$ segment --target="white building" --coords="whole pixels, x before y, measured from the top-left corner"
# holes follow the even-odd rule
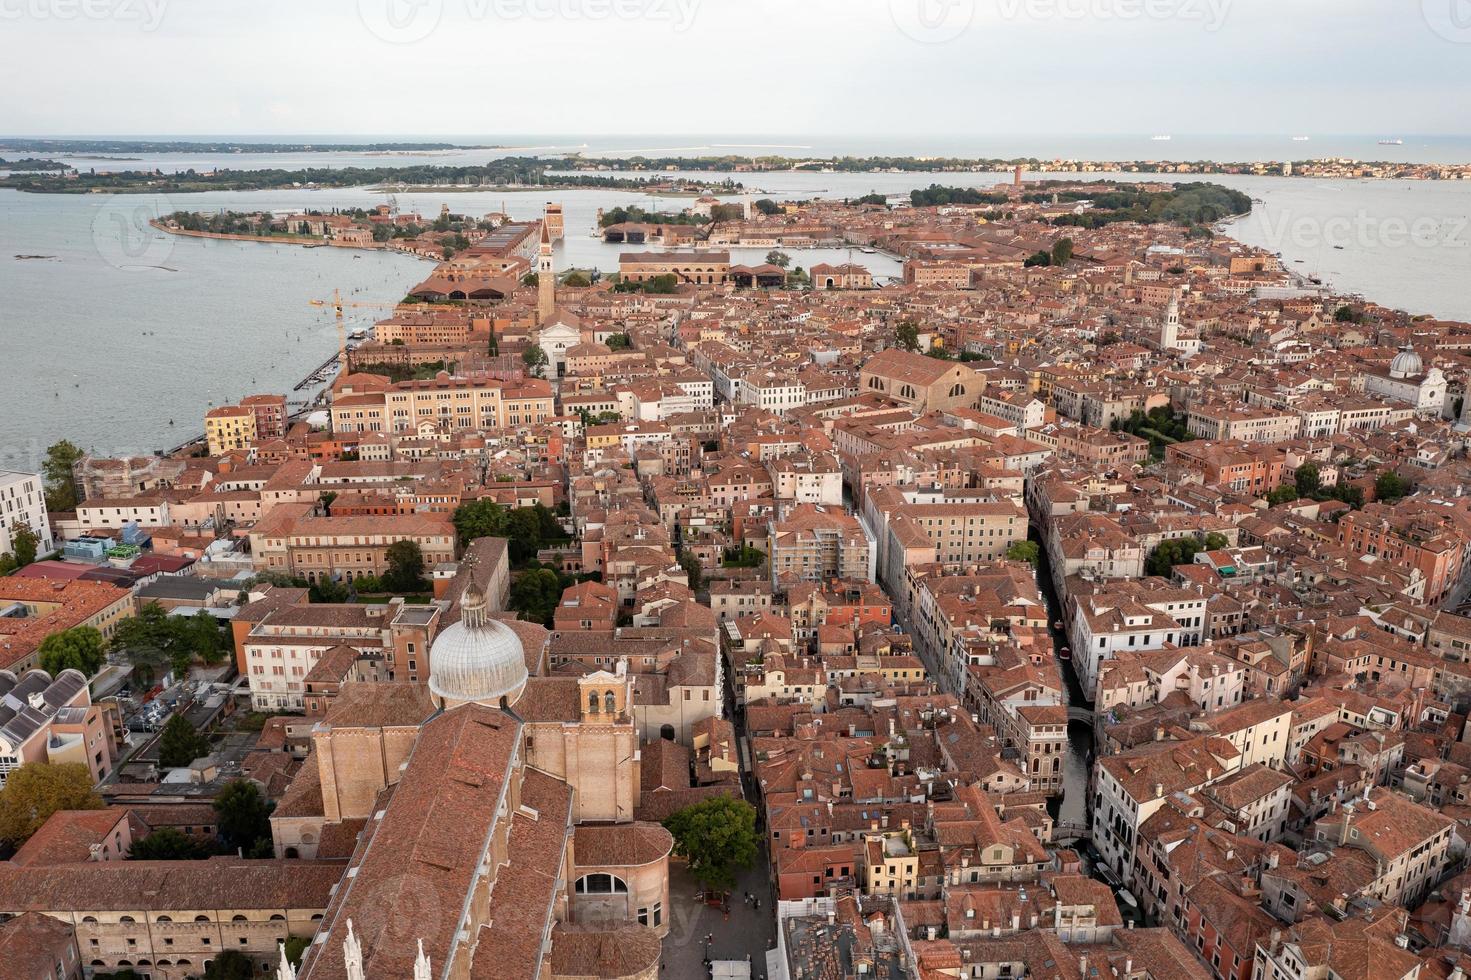
[[[28,525],[38,538],[38,555],[44,555],[54,549],[54,541],[45,504],[43,485],[40,475],[6,471],[0,471],[0,554],[12,554],[14,550],[13,535],[16,528]]]
[[[1426,371],[1419,355],[1406,345],[1393,359],[1387,373],[1366,372],[1363,379],[1365,394],[1412,406],[1416,413],[1440,416],[1443,412],[1447,398],[1448,382],[1439,368],[1433,367]]]

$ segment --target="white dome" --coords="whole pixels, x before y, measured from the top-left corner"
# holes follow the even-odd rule
[[[1415,377],[1421,374],[1423,370],[1423,363],[1419,355],[1407,346],[1402,348],[1392,361],[1389,369],[1392,377],[1401,378]]]
[[[476,702],[495,704],[503,696],[513,703],[524,689],[528,675],[522,643],[513,629],[505,624],[489,618],[484,597],[473,585],[466,591],[462,604],[462,619],[442,631],[431,645],[429,686],[432,693],[448,702]]]

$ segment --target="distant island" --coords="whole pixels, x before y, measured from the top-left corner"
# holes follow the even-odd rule
[[[501,149],[495,145],[469,145],[441,142],[295,143],[264,143],[228,141],[0,138],[0,152],[33,152],[67,154],[106,153],[280,153],[303,152],[419,152],[452,150]]]
[[[291,170],[276,168],[161,171],[74,169],[12,174],[0,178],[0,187],[35,193],[126,193],[235,191],[307,187],[330,188],[370,186],[401,191],[508,191],[547,188],[608,188],[669,194],[740,193],[749,189],[741,178],[750,174],[788,172],[833,173],[987,173],[1022,171],[1073,174],[1137,173],[1173,177],[1183,175],[1279,176],[1324,179],[1471,179],[1471,164],[1414,164],[1337,159],[1244,163],[1131,160],[1093,161],[1031,158],[833,157],[820,159],[765,156],[587,158],[576,154],[554,157],[506,156],[479,165],[321,166]],[[349,149],[372,152],[409,148],[441,148],[449,144],[368,144],[341,147],[262,143],[279,151]],[[94,144],[123,150],[137,144],[121,142]],[[720,175],[719,181],[691,177],[693,173]]]
[[[278,169],[239,170],[224,168],[208,171],[187,170],[175,172],[128,170],[111,171],[71,170],[61,174],[17,173],[0,178],[0,187],[38,193],[178,193],[275,189],[307,186],[329,188],[383,185],[436,189],[495,190],[546,188],[605,188],[696,192],[711,187],[724,192],[738,192],[742,186],[729,180],[719,182],[571,172],[554,173],[561,163],[529,157],[505,157],[474,166],[415,165],[400,167],[313,167],[294,170]]]
[[[69,165],[54,160],[39,158],[26,158],[14,160],[10,160],[0,157],[0,169],[38,171],[57,171],[70,169]]]

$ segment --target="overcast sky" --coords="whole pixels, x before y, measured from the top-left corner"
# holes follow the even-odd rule
[[[397,134],[412,135],[583,134],[1105,134],[1138,131],[1211,134],[1310,133],[1465,134],[1471,112],[1471,0],[0,0],[0,133],[14,135]]]

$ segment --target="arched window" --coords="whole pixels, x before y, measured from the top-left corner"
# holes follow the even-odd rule
[[[605,695],[604,702],[605,708],[605,712],[609,714],[616,714],[616,700],[614,692],[608,691]]]
[[[232,922],[244,922],[248,921],[247,917],[241,914],[237,914],[232,917]]]
[[[575,893],[589,895],[625,894],[629,891],[627,884],[619,877],[603,873],[593,873],[578,879],[575,886]]]
[[[133,924],[135,921],[133,917],[126,915],[120,917],[119,922],[123,924]]]
[[[156,920],[156,922],[161,923],[168,923],[172,921],[171,917],[167,915],[159,915]]]
[[[950,390],[950,397],[957,397],[965,395],[965,386],[961,383],[956,383]]]
[[[270,916],[269,921],[285,921],[285,917],[280,914],[274,914]]]
[[[211,921],[209,917],[201,914],[196,916],[194,920],[197,923],[207,923]]]
[[[590,713],[598,713],[599,707],[599,702],[597,692],[590,692],[588,696],[588,709]]]

